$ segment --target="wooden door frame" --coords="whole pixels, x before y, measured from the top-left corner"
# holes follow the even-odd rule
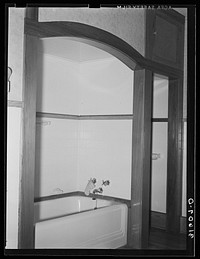
[[[182,142],[183,134],[183,73],[172,75],[171,71],[166,66],[166,71],[160,71],[158,74],[166,76],[168,79],[169,85],[168,108],[168,140],[167,181],[166,206],[166,228],[167,232],[178,233],[180,232],[180,222],[182,202],[182,148],[183,140]],[[168,22],[173,23],[178,27],[180,32],[184,37],[184,27],[185,17],[173,10],[155,9],[150,10],[146,9],[146,43],[145,56],[148,58],[153,58],[153,48],[155,37],[155,25],[156,15],[164,19]],[[164,62],[174,67],[172,69],[179,67],[183,72],[183,65],[184,43],[179,36],[177,38],[177,46],[176,61],[175,63],[160,59],[160,62]]]
[[[128,243],[130,248],[147,248],[148,244],[149,222],[150,200],[150,174],[151,170],[150,166],[151,150],[151,122],[152,112],[151,108],[152,84],[152,73],[168,74],[173,77],[182,75],[184,72],[178,69],[173,69],[167,66],[158,64],[146,59],[123,40],[105,31],[92,26],[73,22],[37,22],[32,19],[25,18],[25,26],[24,28],[26,41],[24,81],[25,81],[24,92],[24,110],[23,133],[23,153],[22,176],[20,191],[21,189],[19,219],[19,248],[34,248],[34,189],[35,137],[36,95],[36,89],[37,85],[36,81],[37,53],[37,39],[45,37],[73,37],[78,38],[89,44],[105,50],[119,59],[135,72],[135,81],[133,106],[133,111],[135,115],[133,122],[133,132],[132,167],[131,200],[131,205],[129,217],[129,228]],[[137,139],[137,145],[135,145],[135,136]],[[134,180],[139,178],[139,182]]]
[[[177,234],[180,233],[180,219],[182,215],[182,164],[183,142],[183,80],[180,78],[169,78],[169,85],[168,108],[168,144],[167,167],[167,185],[166,216],[166,231],[168,232]]]

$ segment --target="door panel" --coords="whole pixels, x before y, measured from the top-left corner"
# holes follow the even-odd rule
[[[184,40],[184,17],[178,13],[168,10],[167,11],[161,10],[147,10],[146,24],[147,28],[146,37],[146,57],[155,61],[162,64],[175,68],[183,69],[183,62]]]

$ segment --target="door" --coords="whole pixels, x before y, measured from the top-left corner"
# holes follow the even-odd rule
[[[180,222],[182,198],[182,91],[181,80],[175,79],[154,73],[153,100],[152,137],[152,172],[151,195],[151,202],[152,218],[151,225],[155,227],[160,227],[165,229],[169,232],[178,234],[180,231]],[[156,219],[159,222],[155,222]]]

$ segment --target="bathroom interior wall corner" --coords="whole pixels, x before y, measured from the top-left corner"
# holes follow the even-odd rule
[[[78,98],[77,94],[78,90],[78,79],[77,75],[79,70],[79,63],[70,59],[65,59],[51,54],[51,51],[50,54],[48,53],[41,54],[38,66],[38,78],[37,101],[37,108],[36,108],[38,112],[44,112],[66,114],[71,114],[78,115]]]
[[[132,120],[77,120],[44,118],[37,118],[38,121],[36,135],[36,166],[35,197],[54,194],[54,191],[60,189],[64,192],[78,191],[76,190],[84,191],[87,182],[90,177],[96,177],[100,186],[102,180],[110,179],[111,185],[105,189],[105,195],[123,198],[130,199],[131,167]],[[81,56],[82,60],[70,59],[63,58],[53,55],[51,47],[51,53],[46,51],[42,59],[38,86],[37,109],[38,112],[45,112],[78,115],[102,115],[125,114],[132,114],[133,101],[133,71],[131,70],[120,61],[106,53],[100,57],[100,50],[85,44],[81,47],[85,54]],[[66,39],[63,39],[64,45],[69,47]],[[123,185],[120,184],[123,178]]]

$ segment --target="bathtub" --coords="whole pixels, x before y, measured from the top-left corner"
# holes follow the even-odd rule
[[[72,196],[37,202],[35,204],[35,211],[34,215],[35,225],[35,249],[52,248],[59,248],[63,249],[67,248],[74,249],[72,248],[93,249],[114,249],[126,245],[127,241],[127,225],[128,209],[126,204],[108,200],[100,199],[93,200],[91,197],[77,196]]]

